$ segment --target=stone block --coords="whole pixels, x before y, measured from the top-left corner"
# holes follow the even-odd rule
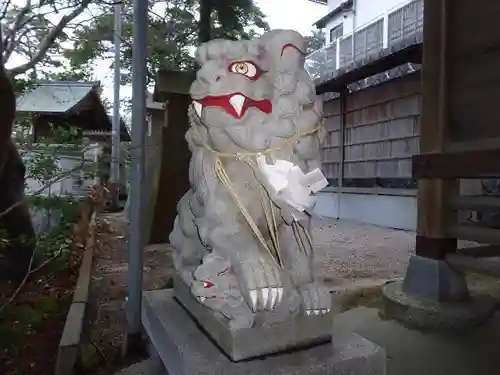
[[[451,268],[448,263],[442,260],[437,260],[426,258],[419,256],[411,256],[402,287],[404,292],[412,296],[427,299],[438,302],[458,302],[468,300],[469,294],[464,274]]]
[[[401,281],[388,284],[382,290],[383,297],[382,310],[382,316],[387,319],[394,319],[402,323],[406,326],[424,329],[466,331],[473,329],[482,324],[493,315],[499,303],[491,297],[486,295],[471,295],[468,299],[461,301],[441,302],[437,300],[427,299],[417,295],[413,295],[406,292]]]
[[[256,359],[237,362],[231,361],[194,321],[174,298],[171,289],[144,292],[142,312],[142,320],[146,331],[159,357],[163,363],[169,375],[194,375],[198,374],[211,375],[328,375],[385,375],[386,371],[385,350],[356,334],[343,333],[338,336],[333,335],[332,343],[326,343],[307,348],[267,356]],[[331,323],[324,326],[324,330],[330,332]],[[246,346],[251,347],[254,342],[248,341]]]
[[[177,299],[217,344],[233,361],[237,361],[274,353],[298,347],[304,347],[327,342],[331,340],[331,334],[327,328],[331,325],[332,314],[306,316],[302,315],[286,321],[269,325],[238,329],[230,329],[227,318],[207,308],[198,302],[192,295],[188,287],[180,277],[174,277],[174,294]]]

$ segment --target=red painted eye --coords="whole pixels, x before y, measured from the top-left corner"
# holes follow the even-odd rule
[[[237,61],[230,64],[228,68],[229,72],[244,75],[251,80],[257,80],[263,72],[256,64],[251,61]]]
[[[215,285],[211,282],[206,280],[207,281],[203,281],[203,287],[206,288],[211,288]]]

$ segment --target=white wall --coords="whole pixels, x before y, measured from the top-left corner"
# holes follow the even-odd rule
[[[328,12],[329,12],[338,7],[341,3],[345,1],[346,0],[328,0]]]
[[[324,29],[326,37],[326,43],[329,44],[333,42],[333,40],[330,40],[330,30],[342,23],[343,23],[343,36],[352,33],[353,29],[353,16],[352,12],[346,12],[340,14],[328,21]]]
[[[41,195],[46,196],[51,195],[55,196],[68,195],[72,195],[77,196],[86,195],[87,191],[98,182],[98,178],[83,178],[80,186],[77,182],[79,173],[75,171],[72,175],[66,175],[42,192]],[[70,171],[79,167],[82,163],[82,158],[75,155],[65,155],[63,150],[57,156],[57,166],[63,175],[65,171]],[[86,172],[95,165],[97,173],[97,158],[102,148],[96,144],[90,145],[84,153],[85,162],[84,163]],[[25,191],[26,195],[30,195],[42,188],[44,183],[32,178],[27,178]],[[29,150],[22,158],[29,158]],[[85,177],[82,169],[81,177]],[[41,152],[39,149],[35,152]]]
[[[321,216],[342,219],[362,223],[397,229],[416,231],[417,207],[417,200],[415,196],[379,195],[358,194],[344,193],[340,195],[334,192],[321,192],[317,194],[317,201],[314,211]]]
[[[353,32],[353,29],[357,29],[376,20],[377,18],[382,16],[387,12],[403,6],[412,0],[355,0],[356,13],[354,17],[353,12],[344,12],[331,19],[325,26],[324,30],[326,37],[326,43],[329,44],[333,42],[330,38],[330,30],[343,22],[343,35],[347,35]],[[330,0],[328,3],[328,13],[335,8],[345,0]]]
[[[395,8],[397,8],[411,2],[407,0],[355,0],[356,4],[356,16],[355,27],[358,28],[366,24],[370,23],[376,18],[385,14],[386,12]]]

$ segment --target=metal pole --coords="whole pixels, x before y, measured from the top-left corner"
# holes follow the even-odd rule
[[[122,22],[121,18],[122,8],[122,3],[114,3],[114,34],[113,38],[114,42],[114,84],[113,107],[112,130],[112,144],[111,167],[110,179],[112,183],[116,183],[119,187],[120,177],[120,132],[121,128],[120,103],[120,59],[121,37],[121,26]],[[117,207],[118,203],[118,189],[114,189],[112,198],[113,206]]]
[[[146,72],[148,13],[148,0],[133,0],[133,33],[132,56],[132,122],[130,203],[130,225],[128,246],[128,291],[127,314],[128,327],[127,344],[129,351],[132,346],[140,345],[141,323],[142,273],[142,255],[144,243],[144,235],[141,223],[144,211],[144,203],[142,198],[143,182],[145,178],[145,138],[147,130],[146,97]]]
[[[340,132],[339,139],[340,137],[339,160],[338,182],[337,203],[337,219],[339,220],[341,217],[341,203],[343,192],[343,188],[345,165],[345,142],[346,120],[346,104],[348,92],[348,87],[343,87],[340,92],[340,98],[339,96],[340,104]]]
[[[352,29],[353,27],[352,36],[352,60],[354,63],[355,59],[355,33],[356,29],[357,9],[357,0],[353,0],[352,9]]]

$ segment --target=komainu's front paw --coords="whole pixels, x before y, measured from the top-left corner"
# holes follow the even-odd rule
[[[331,310],[331,297],[328,290],[325,286],[317,282],[313,282],[300,286],[299,291],[303,301],[303,309],[306,315],[321,315],[329,313]]]
[[[254,257],[250,257],[241,262],[239,269],[239,281],[240,287],[248,305],[253,312],[266,310],[271,311],[275,309],[281,303],[284,294],[284,290],[281,272],[278,266],[273,260],[263,256],[258,256]]]

